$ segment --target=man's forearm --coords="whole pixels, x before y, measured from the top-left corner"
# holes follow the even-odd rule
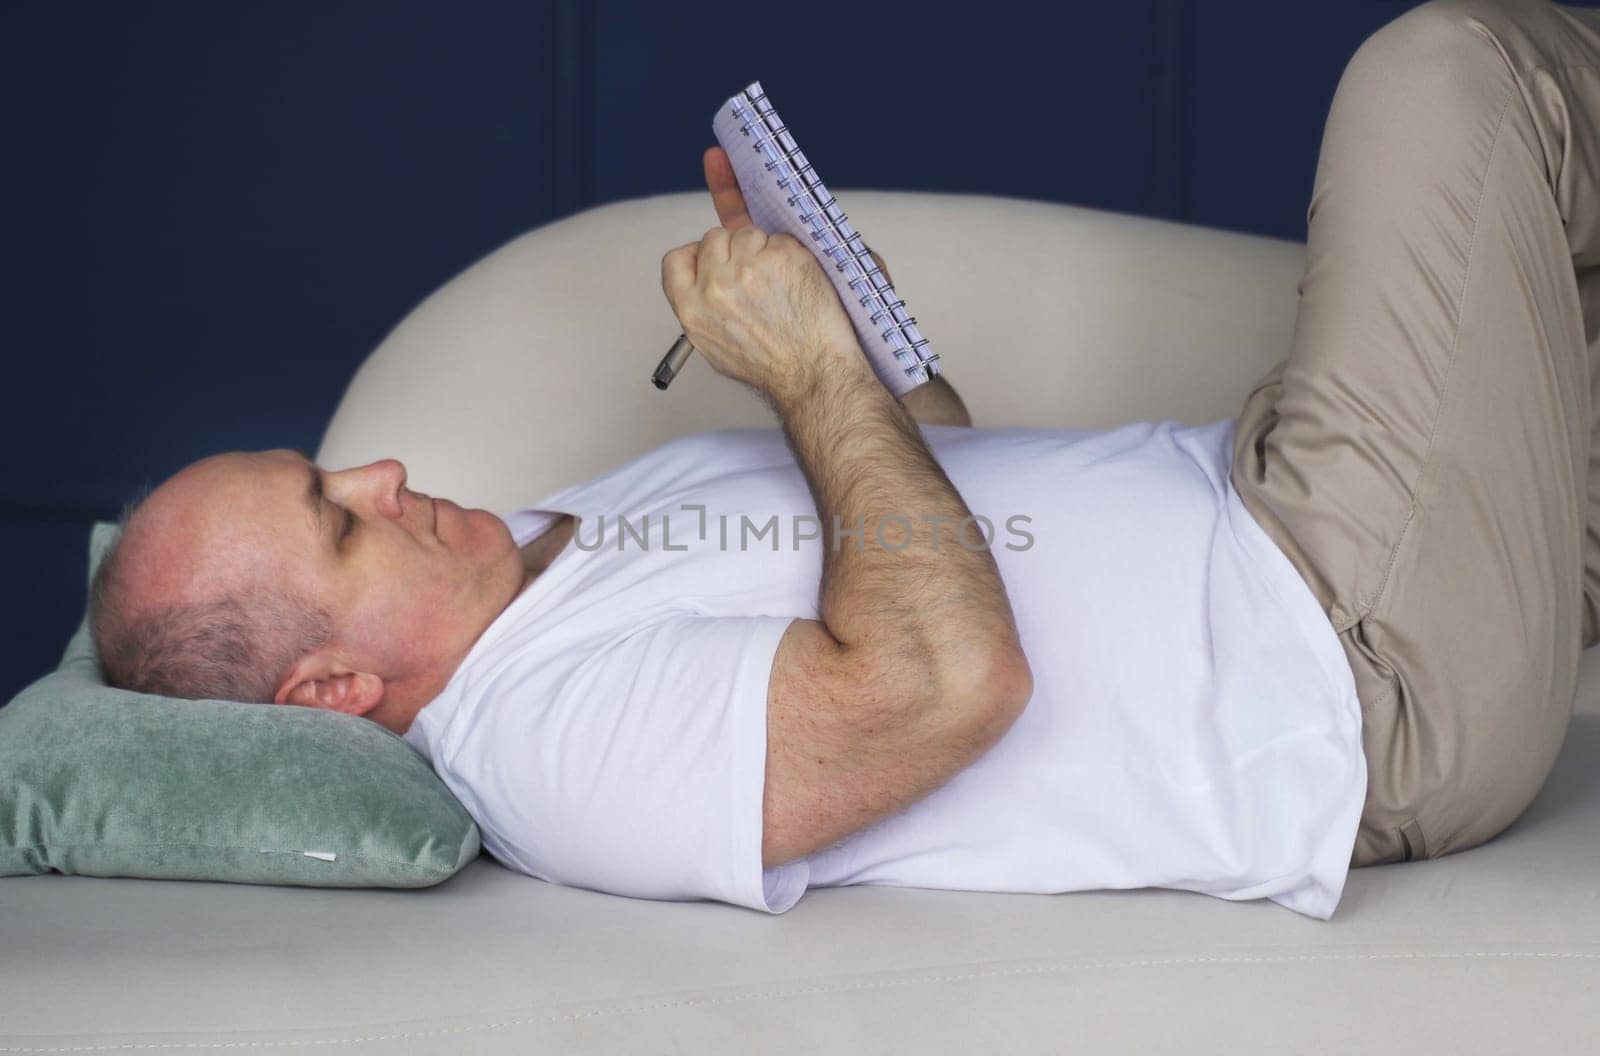
[[[987,677],[997,656],[1022,656],[1010,603],[979,523],[928,449],[909,412],[878,383],[861,358],[860,369],[829,371],[816,378],[810,391],[775,404],[786,435],[811,488],[825,537],[820,603],[821,618],[835,638],[848,649],[894,649],[914,662],[917,673],[933,677],[941,691]],[[837,530],[858,531],[859,535],[838,535]]]

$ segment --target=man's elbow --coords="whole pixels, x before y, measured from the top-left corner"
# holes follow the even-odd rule
[[[1020,646],[997,650],[997,655],[991,659],[989,681],[993,705],[1007,720],[1007,726],[1022,714],[1033,695],[1033,681],[1030,664]]]
[[[1032,696],[1033,680],[1030,666],[1019,645],[988,647],[975,655],[970,655],[947,669],[942,680],[942,695],[947,707],[975,716],[983,729],[991,730],[996,740],[1021,716]]]

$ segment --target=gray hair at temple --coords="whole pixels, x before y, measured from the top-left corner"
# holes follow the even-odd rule
[[[139,514],[152,489],[146,484],[125,504],[118,519],[118,530],[91,580],[88,593],[88,618],[104,681],[111,686],[137,692],[173,697],[271,703],[282,679],[300,658],[326,645],[333,637],[333,621],[328,611],[292,591],[272,583],[235,584],[219,597],[175,604],[144,605],[133,594],[129,572],[139,560]]]

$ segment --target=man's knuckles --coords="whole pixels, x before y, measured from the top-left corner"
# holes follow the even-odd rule
[[[768,241],[766,233],[752,225],[736,228],[731,237],[731,246],[740,253],[752,253],[757,252],[765,246]]]
[[[661,278],[663,289],[669,296],[693,284],[696,276],[695,258],[698,244],[688,244],[669,251],[661,259]]]

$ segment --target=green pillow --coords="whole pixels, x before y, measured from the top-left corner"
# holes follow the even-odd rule
[[[0,876],[58,871],[73,874],[340,887],[422,887],[441,883],[479,854],[479,833],[471,818],[422,757],[400,737],[365,719],[296,706],[179,699],[133,693],[109,687],[102,680],[86,615],[56,671],[29,686],[0,711]],[[95,523],[90,540],[90,576],[118,530],[114,524]]]

